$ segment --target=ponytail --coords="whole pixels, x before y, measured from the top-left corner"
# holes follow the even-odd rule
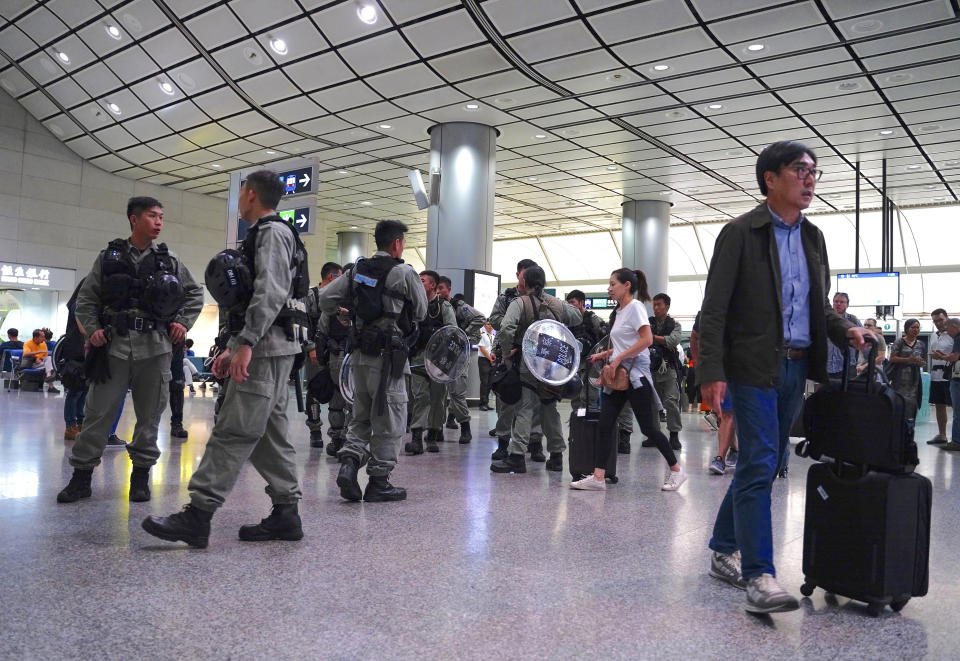
[[[621,268],[616,270],[612,273],[621,284],[630,284],[630,293],[634,295],[638,300],[645,303],[651,300],[648,290],[647,280],[643,271],[638,269]]]

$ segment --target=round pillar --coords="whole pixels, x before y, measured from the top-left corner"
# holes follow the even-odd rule
[[[428,213],[426,267],[451,278],[454,293],[462,292],[464,287],[464,271],[470,269],[490,271],[492,266],[492,249],[494,222],[495,165],[497,129],[486,125],[469,122],[452,122],[432,126],[428,131],[431,138],[430,167],[430,205]]]
[[[662,200],[630,200],[623,203],[622,238],[623,267],[642,270],[646,276],[650,296],[667,291],[669,271],[668,271],[670,203]]]
[[[371,238],[369,234],[364,232],[337,232],[337,258],[341,266],[351,263],[355,263],[360,257],[366,257],[373,253],[369,250],[371,242]]]

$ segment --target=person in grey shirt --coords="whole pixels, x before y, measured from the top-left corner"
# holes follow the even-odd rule
[[[57,502],[68,503],[92,496],[91,481],[94,468],[99,465],[115,420],[129,388],[131,392],[137,419],[133,437],[127,448],[133,466],[130,481],[129,500],[135,502],[149,501],[150,497],[148,482],[150,469],[161,455],[157,443],[159,420],[166,406],[171,372],[172,343],[180,343],[199,316],[203,303],[203,291],[180,260],[162,243],[155,243],[163,227],[163,206],[158,200],[148,197],[133,197],[128,201],[127,216],[131,230],[130,238],[113,240],[98,256],[77,295],[75,318],[88,343],[101,355],[100,366],[106,369],[101,378],[90,378],[84,414],[84,424],[68,457],[74,471],[70,481],[57,495]]]
[[[388,479],[396,464],[406,422],[408,395],[405,377],[410,374],[408,356],[410,332],[426,314],[427,304],[424,288],[416,271],[400,259],[405,246],[406,224],[395,220],[383,220],[378,223],[374,233],[377,250],[371,258],[360,260],[341,277],[320,291],[319,304],[323,314],[336,314],[341,307],[349,309],[354,318],[354,347],[349,355],[354,390],[352,416],[348,425],[346,440],[338,455],[341,465],[336,481],[341,497],[349,501],[382,502],[405,500],[407,490],[392,485]],[[365,464],[369,478],[366,489],[362,491],[358,479],[359,467]]]
[[[296,230],[274,212],[284,192],[276,173],[264,169],[248,175],[239,195],[239,215],[245,222],[258,219],[246,237],[241,251],[253,277],[252,292],[238,328],[228,321],[229,342],[212,366],[216,378],[229,377],[224,398],[200,464],[189,482],[190,503],[180,512],[165,517],[149,516],[142,523],[143,530],[166,541],[183,541],[199,549],[207,546],[212,516],[228,497],[247,459],[267,482],[266,492],[272,501],[272,513],[258,524],[243,525],[238,532],[242,541],[298,540],[304,537],[297,506],[301,496],[295,462],[295,450],[288,436],[287,404],[289,393],[288,383],[295,356],[302,351],[302,339],[282,323],[292,300],[305,295],[308,281],[306,254]]]

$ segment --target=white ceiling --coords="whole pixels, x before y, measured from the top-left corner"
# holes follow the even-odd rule
[[[477,121],[498,127],[496,239],[619,228],[621,201],[646,197],[670,200],[675,224],[731,219],[757,203],[754,160],[762,146],[779,139],[800,139],[817,151],[824,173],[812,211],[845,210],[854,204],[855,162],[862,168],[861,207],[878,207],[884,157],[891,197],[902,206],[956,202],[960,186],[960,8],[957,0],[645,0],[375,0],[378,19],[372,26],[359,21],[356,1],[288,0],[0,0],[0,84],[77,154],[118,175],[207,194],[224,195],[230,170],[304,155],[318,158],[322,169],[317,205],[330,230],[370,228],[381,217],[401,218],[413,225],[412,244],[425,242],[425,215],[414,204],[405,173],[428,165],[428,126],[447,120]],[[278,37],[288,44],[283,56],[269,46]],[[119,40],[108,35],[110,25],[119,29]]]

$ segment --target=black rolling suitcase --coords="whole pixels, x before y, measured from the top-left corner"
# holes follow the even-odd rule
[[[570,474],[574,480],[578,480],[588,475],[592,475],[595,467],[595,448],[599,435],[599,411],[580,409],[585,415],[578,415],[578,411],[574,410],[571,414],[570,422],[569,449],[568,462]],[[617,457],[616,426],[614,426],[612,433],[611,451],[610,456],[605,467],[607,480],[612,483],[619,482],[616,473]]]
[[[928,562],[931,517],[932,485],[926,477],[915,473],[906,474],[869,471],[842,463],[819,463],[810,467],[807,478],[803,552],[804,583],[800,593],[810,596],[815,587],[867,603],[869,614],[876,616],[889,604],[894,611],[900,611],[911,597],[926,595],[928,587]]]

